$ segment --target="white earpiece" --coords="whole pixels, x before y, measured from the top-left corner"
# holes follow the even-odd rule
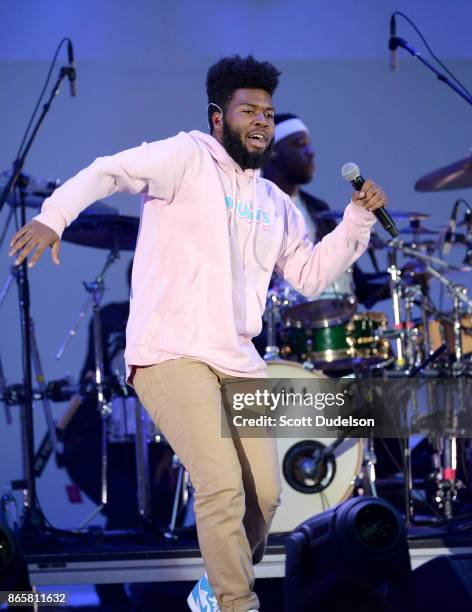
[[[210,106],[213,106],[217,108],[221,115],[221,122],[223,119],[223,112],[220,106],[215,103],[210,102],[207,106],[207,110],[208,108],[209,110]]]

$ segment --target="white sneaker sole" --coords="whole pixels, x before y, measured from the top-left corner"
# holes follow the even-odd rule
[[[187,599],[187,603],[189,607],[192,612],[200,612],[200,608],[197,607],[194,601],[191,593],[190,593]]]

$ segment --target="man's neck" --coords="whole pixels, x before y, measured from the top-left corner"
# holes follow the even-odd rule
[[[297,197],[299,193],[299,185],[291,182],[286,177],[275,171],[275,173],[269,166],[264,172],[264,177],[272,181],[273,182],[293,199]]]

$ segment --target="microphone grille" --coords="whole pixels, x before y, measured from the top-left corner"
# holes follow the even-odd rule
[[[347,162],[349,163],[344,164],[341,171],[342,176],[345,180],[350,182],[354,180],[360,176],[360,171],[358,165],[352,162]]]

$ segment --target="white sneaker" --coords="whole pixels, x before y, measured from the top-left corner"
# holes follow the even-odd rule
[[[187,602],[189,607],[192,612],[221,612],[214,593],[209,583],[207,573],[205,572],[201,579],[197,582],[188,597]]]

